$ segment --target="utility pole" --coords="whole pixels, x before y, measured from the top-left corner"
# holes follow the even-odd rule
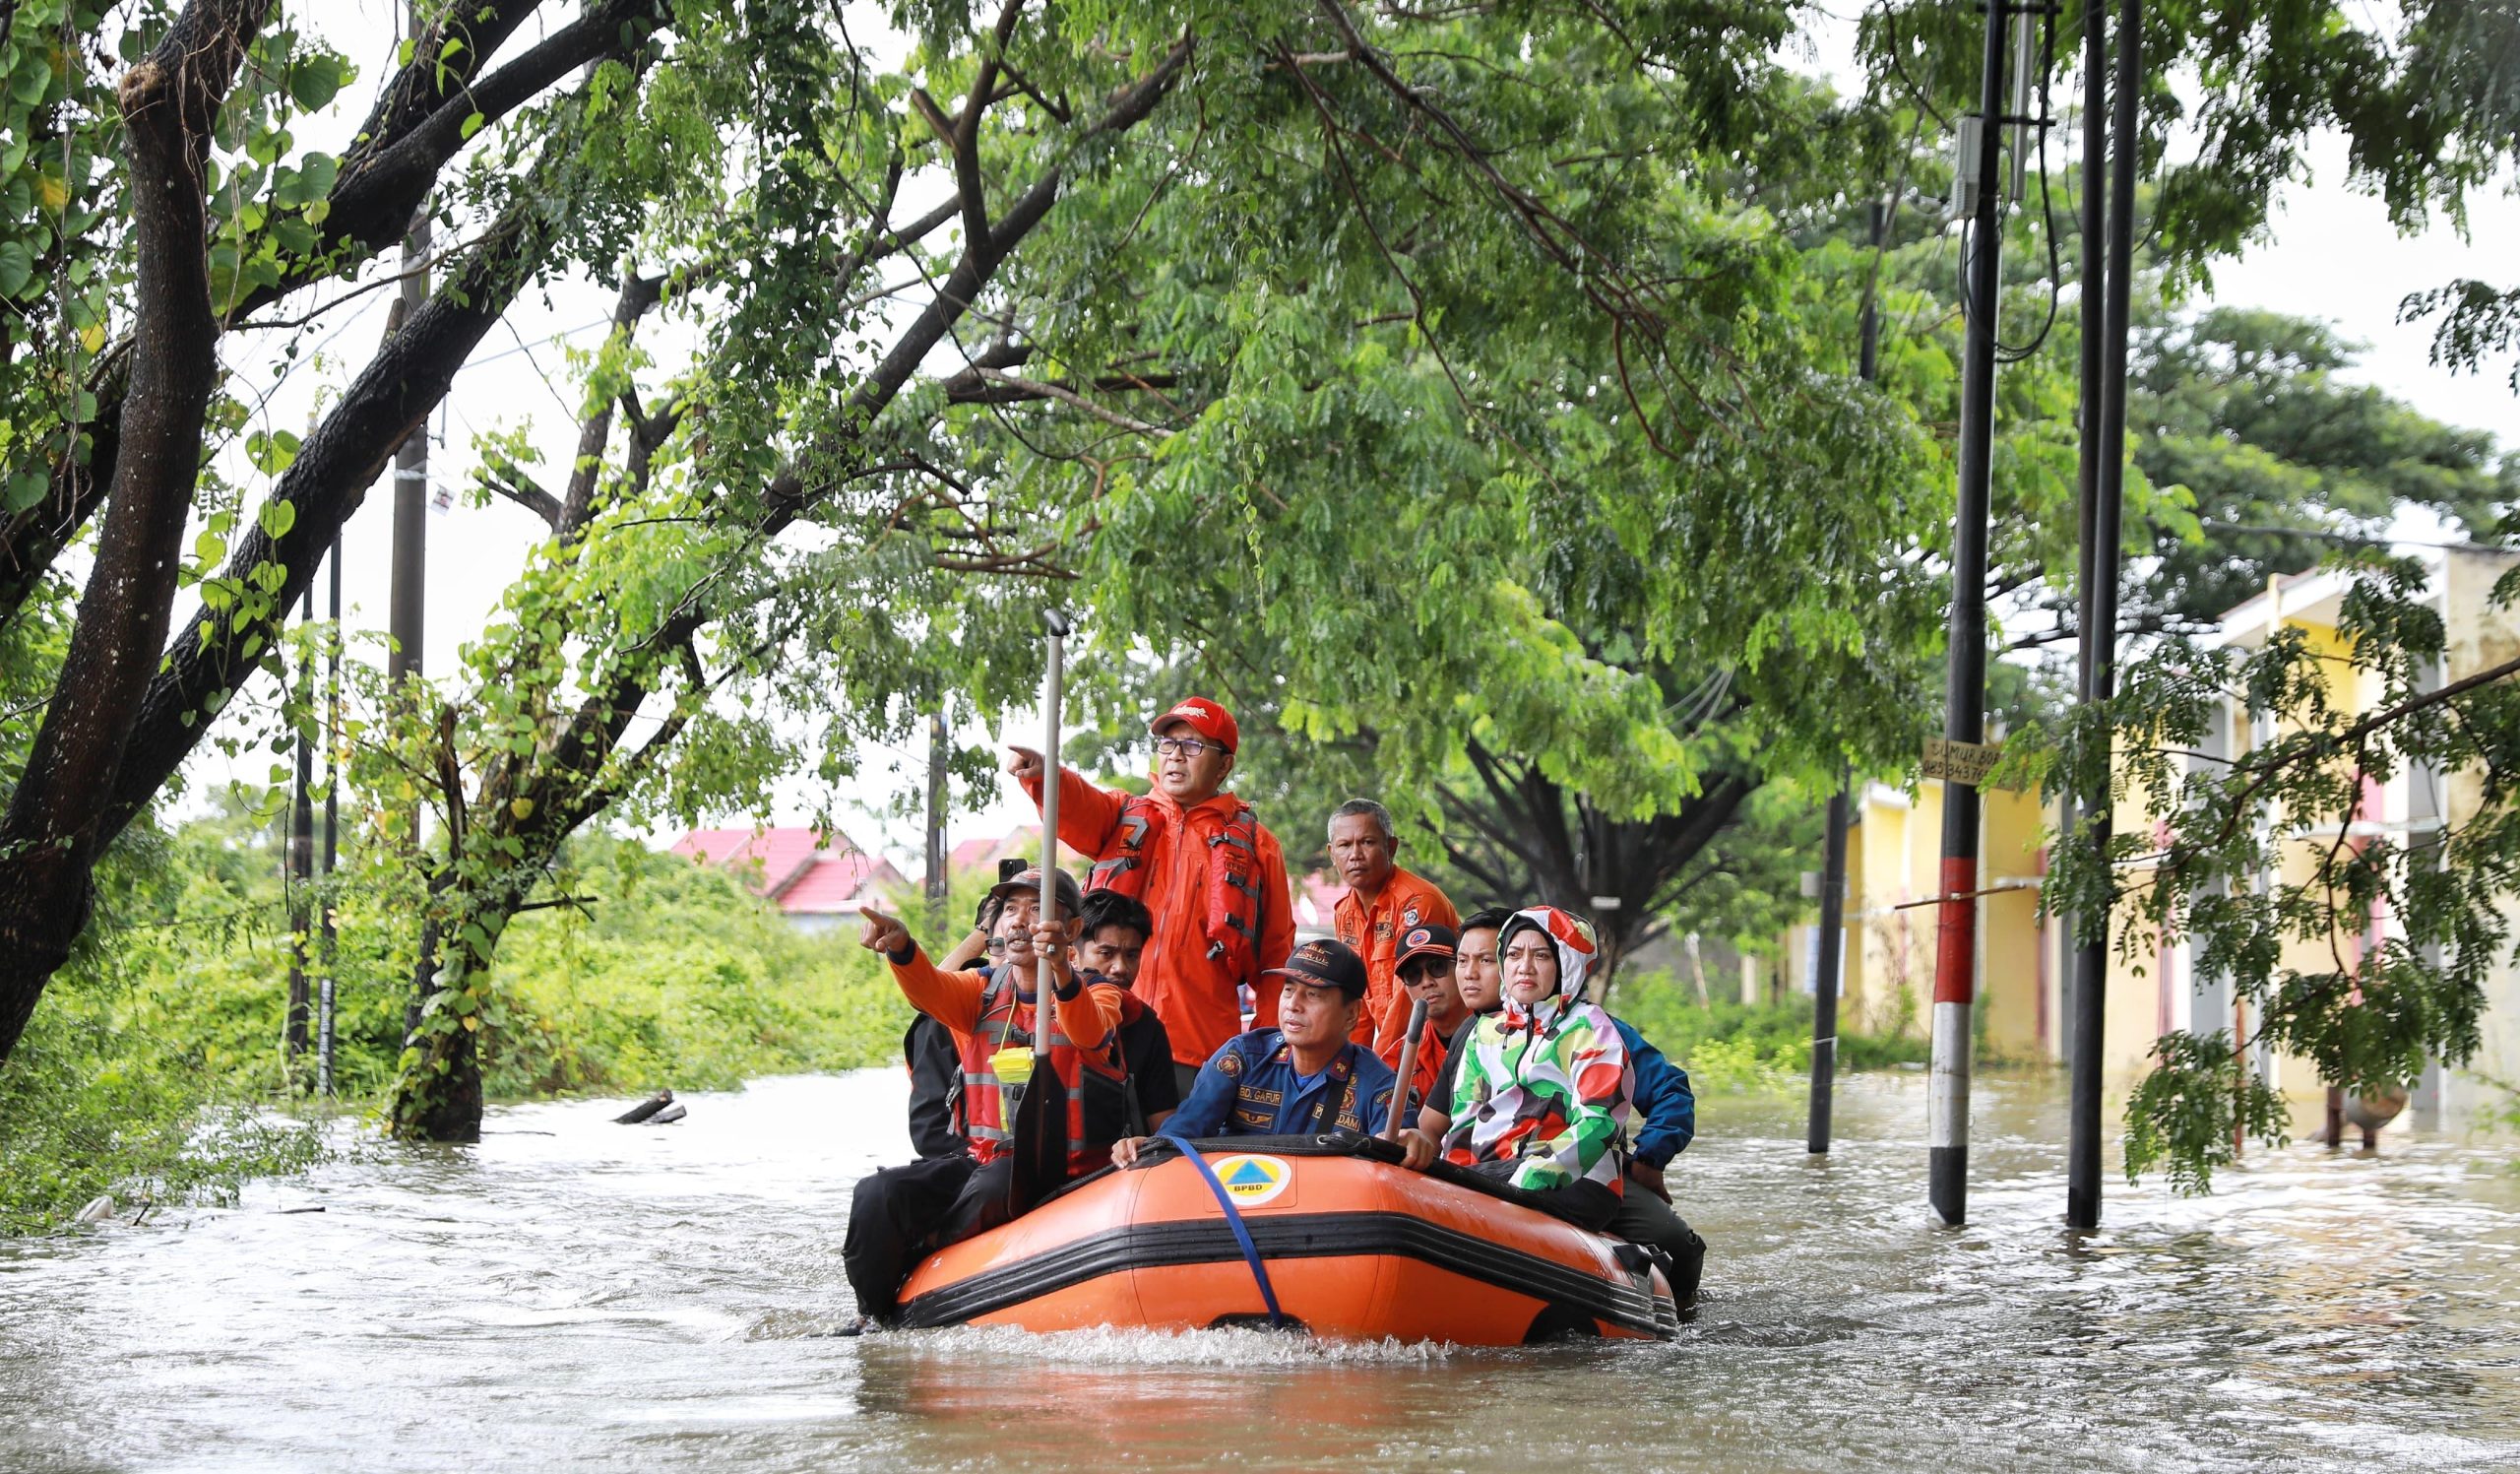
[[[2106,260],[2098,345],[2088,342],[2092,315],[2086,282],[2083,402],[2087,410],[2098,403],[2098,424],[2085,426],[2083,482],[2089,493],[2082,600],[2082,695],[2085,703],[2105,703],[2113,696],[2116,604],[2121,527],[2135,174],[2141,78],[2141,0],[2119,0],[2115,71],[2109,135]],[[2069,1097],[2067,1225],[2082,1230],[2097,1228],[2100,1216],[2101,1082],[2110,908],[2104,902],[2097,917],[2078,917],[2072,1071]],[[2111,833],[2110,797],[2106,778],[2085,800],[2090,840],[2104,865]],[[2095,106],[2103,43],[2095,17],[2086,22],[2086,108]],[[2086,230],[2103,206],[2093,187],[2097,147],[2087,134],[2084,162]]]
[[[1852,815],[1852,775],[1848,773],[1828,802],[1820,914],[1821,943],[1814,987],[1815,1005],[1806,1148],[1810,1154],[1823,1155],[1830,1151],[1839,993],[1841,983],[1848,846]],[[1860,317],[1858,374],[1868,384],[1876,379],[1878,368],[1878,324],[1877,289],[1867,290]],[[1878,198],[1869,205],[1870,242],[1878,260],[1886,236],[1888,206]]]
[[[289,1067],[291,1093],[300,1087],[296,1068],[308,1046],[309,1003],[308,941],[312,924],[310,908],[313,872],[312,743],[303,726],[296,737],[286,858],[288,912],[291,932],[284,1021],[285,1055]],[[314,659],[310,648],[301,660],[296,682],[301,712],[313,702]],[[315,609],[311,582],[303,597],[301,628],[311,625]]]
[[[945,934],[949,879],[946,872],[947,845],[946,805],[947,801],[947,735],[942,712],[931,714],[926,814],[924,891],[929,934],[941,942]]]
[[[428,430],[425,416],[396,451],[389,626],[393,647],[388,659],[388,687],[399,690],[407,677],[421,673],[425,592],[425,545],[428,504]],[[410,322],[429,300],[427,266],[431,244],[429,203],[424,199],[405,237],[400,297],[403,321]],[[421,38],[425,25],[417,0],[407,0],[407,33],[416,42]]]
[[[1828,800],[1825,849],[1820,900],[1818,963],[1815,978],[1815,1001],[1806,1151],[1823,1156],[1830,1151],[1839,990],[1844,928],[1843,905],[1847,882],[1847,852],[1851,806],[1850,784],[1845,784]]]
[[[342,601],[341,542],[338,533],[331,548],[329,575],[330,634],[327,662],[325,740],[324,811],[320,874],[325,883],[320,904],[320,974],[317,990],[317,1089],[320,1096],[332,1097],[335,1045],[337,938],[331,885],[338,864],[338,762],[340,719],[340,667]]]
[[[2005,0],[1989,0],[1979,113],[1961,128],[1961,171],[1969,205],[1965,338],[1957,459],[1957,498],[1953,549],[1953,598],[1949,619],[1945,737],[1951,741],[1975,745],[1983,741],[1985,657],[1984,589],[1988,536],[2001,226],[2000,149],[2006,93],[2006,38],[2016,7]],[[1947,778],[1943,785],[1943,820],[1928,1098],[1928,1195],[1931,1212],[1946,1227],[1965,1223],[1980,859],[1980,801],[1976,786]]]

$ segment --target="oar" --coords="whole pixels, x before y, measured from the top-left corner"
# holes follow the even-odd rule
[[[1411,1094],[1411,1085],[1418,1053],[1426,1022],[1428,1004],[1423,998],[1414,998],[1410,1013],[1388,1122],[1383,1134],[1385,1139],[1397,1140],[1404,1125],[1404,1120]]]
[[[1066,1178],[1068,1101],[1050,1057],[1055,1018],[1053,957],[1045,952],[1037,959],[1034,1029],[1035,1066],[1012,1125],[1010,1146],[1014,1159],[1007,1205],[1011,1215],[1023,1213]],[[1057,919],[1058,808],[1064,636],[1070,631],[1066,619],[1054,610],[1044,610],[1047,652],[1043,706],[1042,846],[1040,914],[1045,925]]]

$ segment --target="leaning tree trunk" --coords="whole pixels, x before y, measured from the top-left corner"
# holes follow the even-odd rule
[[[452,869],[444,869],[431,881],[431,904],[421,927],[407,1014],[406,1053],[389,1113],[394,1135],[412,1140],[468,1142],[479,1139],[484,1105],[479,1034],[498,939],[525,898],[513,871],[501,871],[466,882]]]
[[[243,586],[268,562],[285,575],[257,610],[201,611],[170,645],[166,636],[209,397],[216,387],[216,335],[206,274],[203,173],[208,132],[269,0],[191,0],[158,48],[123,82],[122,101],[131,136],[136,332],[94,564],[37,742],[0,829],[0,1063],[5,1061],[88,918],[95,859],[155,799],[211,728],[211,719],[262,666],[253,654],[275,641],[288,606],[308,588],[323,554],[394,451],[424,418],[576,210],[573,197],[557,192],[518,197],[452,277],[358,374],[278,482],[272,499],[297,513],[279,537],[259,518],[230,553],[224,576]],[[623,23],[607,5],[558,32],[503,73],[502,96],[567,65],[584,43],[616,58],[636,54],[650,27]],[[535,170],[539,177],[577,142],[564,134]]]
[[[1663,914],[1684,894],[1704,856],[1760,782],[1748,773],[1723,772],[1675,811],[1640,819],[1611,818],[1533,765],[1503,757],[1473,741],[1467,753],[1480,784],[1476,795],[1439,788],[1442,802],[1480,843],[1474,845],[1448,835],[1441,841],[1456,866],[1496,893],[1530,897],[1588,917],[1595,924],[1598,958],[1593,974],[1594,996],[1607,1004],[1625,961],[1656,935]]]
[[[95,555],[58,680],[0,829],[0,1061],[15,1048],[48,980],[64,963],[93,907],[93,869],[112,832],[110,797],[166,634],[200,458],[203,426],[218,372],[206,252],[207,223],[204,165],[211,126],[270,0],[194,0],[117,89],[130,154],[136,321],[128,405]]]

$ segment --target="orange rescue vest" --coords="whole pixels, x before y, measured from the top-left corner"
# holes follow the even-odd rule
[[[1238,803],[1225,825],[1207,840],[1205,933],[1209,941],[1207,959],[1224,963],[1230,977],[1255,980],[1262,964],[1257,957],[1262,892],[1259,877],[1259,825],[1253,808]],[[1165,809],[1142,796],[1123,800],[1116,837],[1105,853],[1096,859],[1089,873],[1088,888],[1108,888],[1135,899],[1143,899],[1149,876],[1144,857],[1165,821]]]
[[[1022,1079],[1004,1080],[994,1070],[995,1057],[1002,1049],[1033,1046],[1033,1032],[1019,1025],[1019,993],[1008,968],[988,969],[989,979],[973,1033],[955,1036],[962,1073],[952,1108],[955,1130],[969,1142],[973,1157],[985,1166],[1010,1150],[1012,1115],[1008,1097],[1026,1087],[1033,1066],[1028,1057]],[[1111,1145],[1127,1133],[1128,1097],[1116,1031],[1102,1053],[1081,1050],[1056,1029],[1054,1016],[1049,1058],[1067,1094],[1067,1147],[1070,1177],[1081,1176],[1108,1162]]]

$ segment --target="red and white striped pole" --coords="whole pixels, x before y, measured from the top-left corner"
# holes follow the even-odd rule
[[[2006,43],[2014,7],[2003,0],[1990,0],[1984,52],[1981,102],[1975,130],[1963,129],[1964,176],[1971,188],[1966,313],[1953,558],[1953,596],[1948,627],[1947,738],[1974,745],[1984,740],[1985,635],[1984,601],[1990,497],[2000,244],[2000,143],[2005,116]],[[1965,1223],[1980,852],[1980,801],[1977,787],[1946,775],[1943,785],[1943,821],[1928,1099],[1928,1199],[1933,1216],[1948,1227]]]

